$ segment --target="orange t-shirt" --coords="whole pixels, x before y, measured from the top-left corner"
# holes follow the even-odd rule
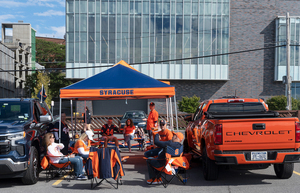
[[[151,130],[152,127],[156,127],[155,122],[157,125],[158,117],[158,113],[154,108],[149,114],[147,121],[147,130]]]
[[[172,140],[173,134],[170,130],[166,129],[163,131],[159,131],[158,133],[160,136],[160,141],[167,141]]]
[[[128,134],[132,134],[135,129],[135,126],[129,127],[131,126],[127,126],[125,129],[125,135]]]
[[[72,152],[78,154],[79,152],[78,153],[78,148],[84,148],[84,151],[89,151],[89,149],[86,145],[82,140],[77,140],[77,141],[74,146],[74,152]]]

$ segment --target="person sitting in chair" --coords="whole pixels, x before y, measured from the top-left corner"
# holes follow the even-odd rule
[[[133,122],[132,119],[130,119],[130,118],[126,120],[126,124],[124,128],[123,135],[124,133],[124,139],[125,143],[127,143],[129,151],[130,153],[131,151],[131,143],[129,142],[132,142],[130,141],[134,139],[135,127]]]
[[[112,124],[112,118],[109,118],[107,122],[107,124],[103,125],[101,129],[101,133],[102,137],[101,140],[104,140],[104,148],[107,148],[107,145],[108,141],[112,141],[115,142],[115,146],[119,148],[119,144],[118,139],[112,134],[114,134],[114,130],[118,131],[119,130],[116,126]]]
[[[92,131],[88,130],[86,132],[82,134],[76,142],[74,146],[74,152],[72,152],[79,155],[77,156],[80,156],[85,159],[87,159],[89,156],[90,145],[90,141],[93,140],[93,135],[94,135]]]
[[[162,130],[158,132],[158,133],[160,137],[160,141],[167,141],[172,140],[173,136],[173,134],[170,130],[166,128],[166,124],[164,120],[160,120],[159,124],[161,129]]]
[[[69,160],[74,167],[74,171],[76,176],[78,180],[85,180],[88,178],[87,177],[83,175],[83,170],[82,172],[83,164],[82,158],[73,154],[68,156],[64,155],[60,152],[64,147],[65,146],[61,143],[55,143],[54,140],[55,138],[53,134],[51,133],[46,133],[44,139],[44,144],[46,145],[47,149],[47,154],[49,155],[50,159],[53,163],[57,163],[62,164],[67,163]]]
[[[165,153],[165,147],[169,146],[170,147],[174,149],[180,149],[182,145],[181,143],[184,138],[183,134],[179,132],[173,134],[172,140],[168,141],[160,141],[159,138],[159,134],[155,133],[154,144],[160,148],[153,149],[157,151],[152,151],[150,155],[152,156],[147,158],[147,163],[148,171],[150,180],[146,180],[148,184],[161,184],[162,182],[161,178],[160,176],[156,176],[158,171],[153,168],[154,167],[158,168],[163,166],[166,164],[165,158],[166,160]],[[182,152],[178,152],[179,156]],[[152,157],[157,156],[156,159]],[[145,154],[147,153],[146,151]]]

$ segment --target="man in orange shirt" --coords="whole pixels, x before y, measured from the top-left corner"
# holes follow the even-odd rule
[[[158,132],[158,133],[160,137],[160,141],[167,141],[172,140],[173,136],[173,134],[170,130],[166,128],[166,124],[164,120],[160,120],[159,124],[160,124],[161,131]]]
[[[158,117],[158,113],[155,109],[155,105],[152,101],[149,105],[150,110],[151,110],[148,117],[147,122],[147,130],[151,144],[153,144],[153,140],[152,131],[157,128]]]

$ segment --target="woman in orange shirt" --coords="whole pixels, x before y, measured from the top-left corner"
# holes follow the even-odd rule
[[[76,142],[74,146],[74,151],[73,153],[77,154],[82,157],[82,158],[87,159],[89,155],[90,144],[89,141],[92,140],[93,140],[93,132],[88,130],[80,136],[80,137]]]
[[[131,151],[131,145],[130,140],[133,140],[135,131],[135,127],[133,122],[132,119],[127,119],[126,122],[123,132],[124,136],[124,140],[126,144],[127,143],[129,150],[130,153]]]

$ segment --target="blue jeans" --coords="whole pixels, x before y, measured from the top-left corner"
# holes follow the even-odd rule
[[[149,158],[145,161],[147,161],[148,172],[149,176],[150,179],[159,178],[162,176],[160,174],[159,176],[159,171],[153,168],[154,167],[158,168],[164,166],[166,161],[164,160],[158,160],[155,158]]]
[[[152,134],[152,130],[150,129],[151,130],[147,130],[149,137],[150,144],[154,145],[152,144],[154,144],[154,140]]]
[[[89,154],[86,155],[80,154],[77,155],[81,157],[85,160],[87,160],[87,159],[89,156]]]
[[[131,149],[131,140],[133,140],[133,135],[128,135],[124,137],[124,141],[128,144],[128,148]]]
[[[59,160],[59,164],[65,163],[69,161],[71,162],[71,163],[74,167],[74,171],[76,176],[80,176],[78,175],[83,174],[83,165],[82,158],[80,156],[76,156],[73,158],[69,158],[65,157]]]
[[[163,148],[155,148],[150,150],[149,150],[144,153],[144,156],[147,158],[157,156],[158,154],[162,149]]]

